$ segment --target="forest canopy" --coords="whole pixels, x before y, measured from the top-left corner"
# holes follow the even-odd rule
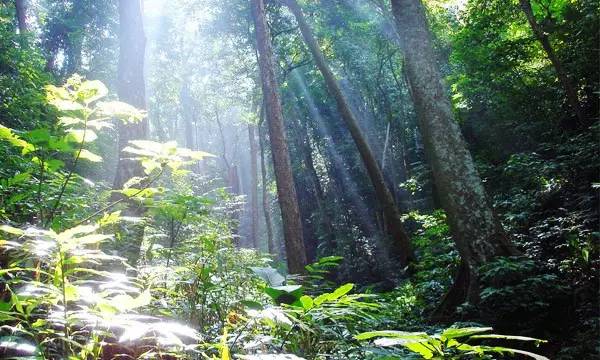
[[[213,359],[281,360],[356,359],[600,359],[599,104],[600,86],[600,8],[595,0],[2,0],[0,7],[0,359]]]

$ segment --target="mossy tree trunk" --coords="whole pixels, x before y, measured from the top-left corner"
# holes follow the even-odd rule
[[[421,0],[392,0],[392,8],[398,30],[401,45],[405,58],[405,68],[425,147],[425,152],[431,167],[434,181],[441,204],[446,212],[453,237],[463,262],[456,282],[439,309],[439,313],[448,313],[458,305],[466,301],[477,303],[479,294],[478,267],[498,256],[513,255],[517,253],[504,232],[489,203],[480,177],[477,171],[472,157],[463,138],[460,128],[453,115],[449,96],[436,62],[436,55],[433,48],[432,37]]]

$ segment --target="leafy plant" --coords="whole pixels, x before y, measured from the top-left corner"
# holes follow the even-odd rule
[[[425,359],[456,359],[472,357],[481,359],[488,358],[492,355],[512,355],[517,354],[529,356],[537,360],[548,360],[546,357],[522,350],[498,346],[478,345],[468,343],[484,340],[513,340],[533,342],[537,345],[545,341],[528,337],[492,334],[487,334],[493,329],[488,327],[458,328],[450,328],[444,330],[440,333],[432,335],[422,332],[409,332],[388,330],[364,332],[354,337],[360,341],[375,339],[373,344],[383,347],[395,347],[400,346],[416,354]]]

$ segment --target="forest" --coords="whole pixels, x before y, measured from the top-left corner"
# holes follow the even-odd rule
[[[0,359],[113,360],[127,359],[298,360],[487,359],[600,359],[600,123],[600,4],[595,0],[0,0]]]

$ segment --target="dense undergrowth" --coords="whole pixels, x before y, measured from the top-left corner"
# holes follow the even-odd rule
[[[34,38],[14,33],[13,13],[6,4],[0,5],[0,358],[15,359],[369,359],[493,359],[519,357],[563,359],[599,359],[599,294],[598,169],[597,81],[593,67],[597,4],[588,0],[575,2],[556,1],[561,18],[548,18],[557,47],[574,77],[581,80],[581,98],[590,122],[573,126],[553,72],[524,28],[518,9],[500,1],[469,1],[466,26],[442,10],[430,13],[442,58],[446,57],[455,110],[498,214],[522,256],[497,258],[480,269],[479,304],[462,304],[447,322],[430,320],[452,283],[461,263],[444,215],[437,203],[410,106],[403,105],[410,94],[397,84],[402,60],[370,23],[340,3],[315,8],[316,28],[327,44],[327,55],[340,61],[343,77],[371,102],[374,122],[361,124],[374,133],[385,133],[384,117],[392,123],[389,172],[402,160],[406,166],[397,196],[411,210],[404,217],[418,259],[407,278],[405,269],[397,269],[398,278],[387,282],[382,272],[390,268],[375,249],[380,234],[366,226],[376,209],[357,154],[343,131],[315,71],[297,73],[305,60],[296,38],[283,38],[278,46],[294,54],[283,93],[294,118],[309,125],[287,130],[311,145],[319,173],[328,175],[325,207],[308,213],[316,237],[327,238],[320,224],[329,210],[337,248],[317,247],[317,260],[301,275],[287,275],[281,256],[241,246],[239,211],[244,199],[228,191],[219,174],[199,175],[195,163],[212,155],[183,148],[172,142],[132,141],[124,152],[142,167],[144,176],[129,180],[121,190],[110,189],[115,161],[112,146],[118,122],[134,123],[148,114],[115,100],[102,83],[73,76],[62,86],[47,86],[67,76],[50,74]],[[179,96],[179,85],[170,71],[179,63],[169,58],[161,58],[151,80]],[[157,86],[157,96],[149,101],[150,112],[168,114],[154,121],[158,127],[182,110],[167,101],[156,101],[168,91]],[[290,88],[305,85],[303,96],[313,97],[310,110],[292,106]],[[301,140],[292,146],[294,166],[304,171]],[[273,11],[279,38],[288,35],[286,18]],[[343,162],[352,174],[340,173],[319,155]],[[298,170],[299,189],[311,182]],[[218,104],[226,91],[214,84]],[[171,30],[162,41],[174,48]],[[236,31],[247,32],[245,24],[232,23]],[[306,191],[301,205],[314,205]],[[115,73],[114,69],[99,67],[99,74]],[[310,117],[316,113],[323,117],[323,126]]]
[[[424,327],[423,318],[450,283],[447,270],[456,265],[456,255],[451,249],[443,214],[410,215],[422,224],[421,234],[414,240],[423,257],[414,280],[387,294],[349,284],[336,285],[336,269],[343,258],[330,255],[307,267],[306,275],[293,277],[281,275],[273,258],[253,250],[236,247],[227,208],[228,196],[222,192],[207,192],[205,179],[194,177],[186,167],[208,154],[176,147],[175,143],[133,141],[123,150],[142,165],[146,176],[130,180],[121,191],[103,190],[76,173],[78,162],[100,163],[101,157],[93,152],[96,134],[113,125],[107,120],[138,121],[144,114],[124,103],[104,101],[107,91],[102,83],[73,77],[62,87],[47,86],[48,101],[56,109],[59,121],[55,127],[18,131],[2,126],[0,133],[5,154],[22,159],[12,176],[3,182],[2,268],[2,284],[0,352],[7,358],[115,359],[120,358],[211,358],[230,359],[233,353],[254,360],[287,353],[311,359],[327,357],[365,359],[404,357],[424,358],[489,357],[495,354],[531,354],[519,343],[516,349],[497,346],[496,341],[543,342],[532,338],[489,334],[492,329],[478,324],[458,324],[450,328]],[[521,274],[533,264],[506,259],[509,263],[485,269],[483,274],[514,269]],[[483,301],[504,301],[495,291],[513,291],[505,284],[498,290],[486,287],[482,293]],[[138,216],[125,215],[136,208]]]

